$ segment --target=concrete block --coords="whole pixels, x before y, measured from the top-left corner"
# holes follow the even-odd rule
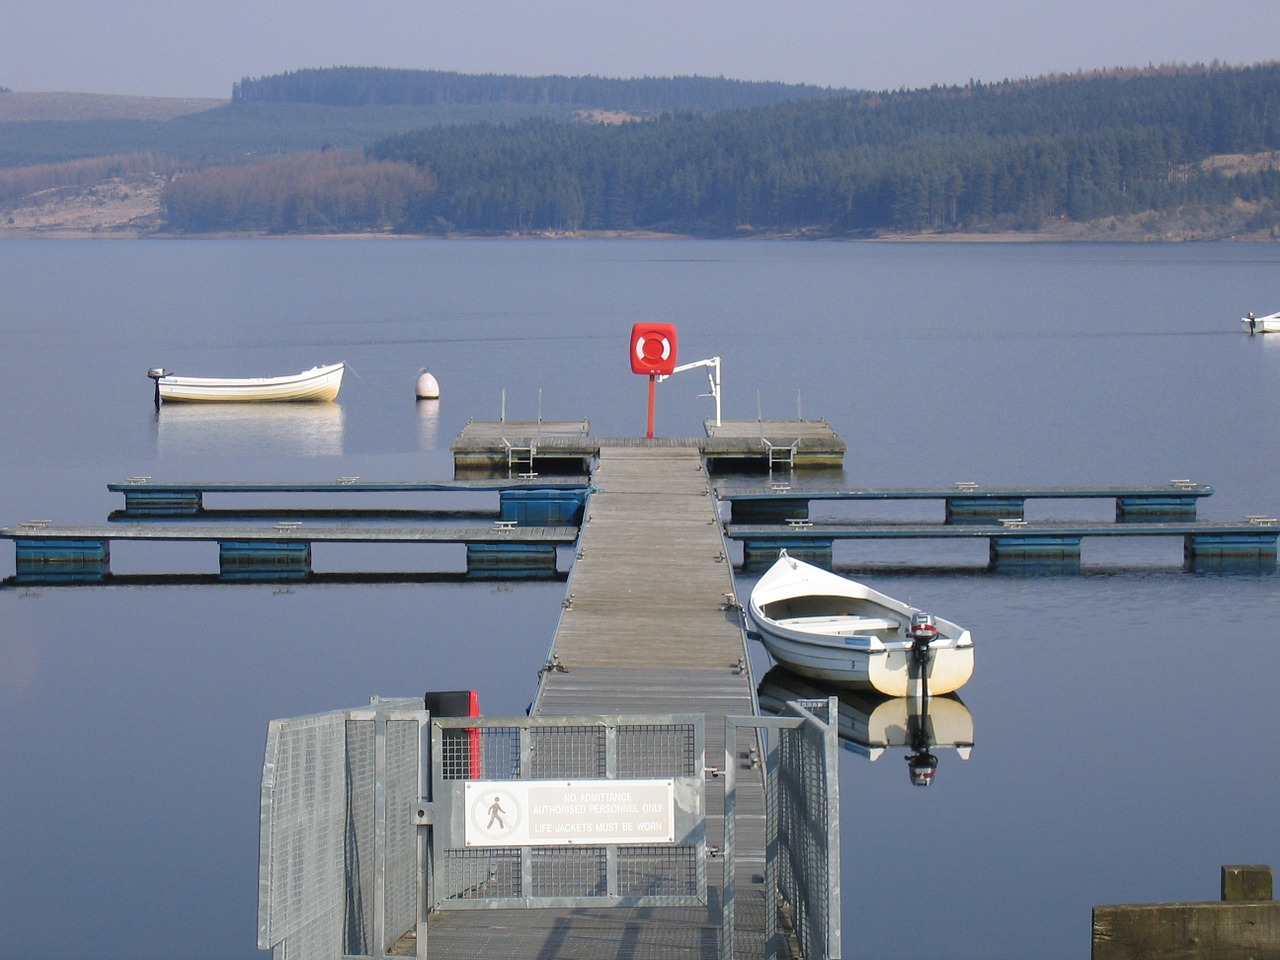
[[[1222,902],[1097,906],[1093,912],[1092,960],[1280,960],[1280,901],[1265,902]]]
[[[1226,901],[1271,901],[1273,897],[1273,878],[1270,866],[1264,865],[1224,865],[1222,869],[1221,888],[1221,900]]]
[[[1095,906],[1093,911],[1092,960],[1280,960],[1280,902],[1272,899],[1272,879],[1270,866],[1248,865],[1222,866],[1222,902],[1217,902]]]

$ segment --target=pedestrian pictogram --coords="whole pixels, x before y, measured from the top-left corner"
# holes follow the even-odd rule
[[[467,836],[469,845],[491,845],[513,842],[524,822],[523,805],[512,791],[489,782],[480,789],[471,789],[482,785],[467,783]]]

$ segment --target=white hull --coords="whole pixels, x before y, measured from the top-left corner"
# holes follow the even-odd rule
[[[298,402],[331,401],[337,398],[346,364],[339,364],[319,366],[296,375],[265,378],[202,378],[167,375],[156,378],[159,399],[168,402]]]
[[[914,662],[908,629],[912,616],[920,610],[861,584],[792,558],[782,551],[778,561],[765,573],[752,591],[748,609],[764,646],[775,659],[803,676],[879,692],[894,697],[946,694],[961,688],[973,672],[973,641],[968,631],[949,621],[935,617],[938,635],[930,644],[931,657],[923,678]]]
[[[1258,333],[1280,333],[1280,312],[1260,317],[1243,317],[1241,321],[1246,332],[1251,334]]]

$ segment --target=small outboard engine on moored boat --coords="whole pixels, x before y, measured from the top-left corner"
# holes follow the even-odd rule
[[[159,384],[159,380],[170,373],[161,367],[148,369],[147,376],[153,380],[155,385],[154,392],[154,403],[158,411],[161,404],[161,400]]]
[[[913,655],[917,662],[923,663],[928,661],[930,655],[929,644],[938,637],[939,633],[934,617],[930,614],[923,612],[918,612],[912,615],[908,633],[913,642],[912,647]]]
[[[931,641],[938,636],[938,629],[934,618],[931,614],[924,612],[918,612],[912,615],[909,630],[909,634],[913,640],[926,640]]]

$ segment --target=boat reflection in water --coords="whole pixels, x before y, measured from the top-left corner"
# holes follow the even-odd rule
[[[224,403],[200,403],[196,404],[164,404],[156,411],[157,449],[161,458],[176,457],[235,455],[322,457],[343,455],[344,411],[338,403],[282,403],[278,404]]]
[[[891,747],[906,747],[912,752],[906,756],[912,783],[926,787],[932,782],[938,768],[937,748],[954,749],[962,760],[969,759],[973,745],[974,724],[970,711],[955,694],[926,697],[887,697],[872,692],[852,690],[798,676],[783,666],[774,666],[761,680],[758,691],[761,712],[778,714],[788,700],[838,698],[838,733],[844,748],[874,761]]]

